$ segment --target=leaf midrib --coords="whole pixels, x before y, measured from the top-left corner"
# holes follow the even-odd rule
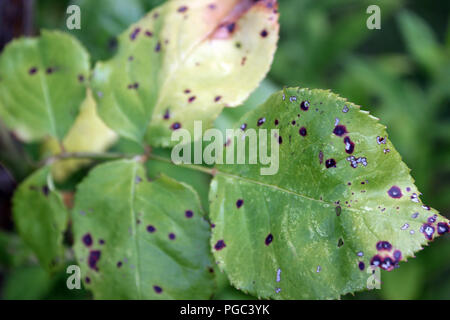
[[[238,179],[246,182],[256,184],[282,192],[288,193],[298,197],[312,201],[318,202],[324,204],[329,205],[332,207],[336,207],[336,204],[322,200],[315,199],[288,189],[283,188],[279,186],[274,185],[251,179],[241,176],[216,170],[215,172],[217,176],[221,175],[226,177]],[[352,212],[360,213],[361,211],[370,213],[374,213],[375,210],[369,210],[362,208],[357,209],[350,207],[344,207],[343,210],[354,211]],[[418,222],[415,219],[402,217],[402,219],[412,222]]]
[[[139,243],[137,239],[136,226],[136,220],[137,222],[136,214],[134,208],[135,191],[136,185],[135,180],[136,182],[136,175],[138,166],[138,162],[134,162],[132,172],[131,178],[130,199],[131,226],[132,235],[136,254],[136,261],[135,278],[137,294],[139,300],[142,299],[142,291],[140,277],[141,268],[140,264],[141,260],[140,258]]]

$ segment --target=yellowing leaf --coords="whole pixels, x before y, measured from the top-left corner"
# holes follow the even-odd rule
[[[77,118],[73,126],[63,141],[65,151],[70,152],[102,152],[108,149],[117,139],[117,135],[103,123],[103,121],[97,116],[95,100],[92,97],[90,90],[88,90],[87,96],[81,107],[80,113]],[[58,161],[52,165],[52,175],[56,181],[63,181],[72,173],[77,170],[82,166],[90,163],[90,160],[80,159],[68,159]],[[56,139],[50,139],[43,146],[44,152],[49,151],[53,154],[57,154],[61,152],[61,147]]]
[[[192,1],[176,0],[170,1],[154,10],[139,22],[133,25],[119,37],[119,50],[115,58],[105,63],[98,63],[94,71],[93,86],[95,96],[99,104],[99,114],[106,123],[120,135],[140,142],[147,131],[147,142],[155,146],[168,146],[172,144],[170,137],[173,130],[184,128],[192,131],[194,120],[203,120],[203,128],[211,126],[214,120],[225,106],[237,106],[243,102],[265,76],[271,64],[276,47],[279,31],[277,4],[276,0],[225,0],[214,3],[208,0],[198,0]]]

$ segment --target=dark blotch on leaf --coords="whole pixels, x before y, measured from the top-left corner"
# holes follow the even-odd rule
[[[260,35],[265,38],[266,36],[267,38],[268,34],[267,29],[266,31],[265,29],[261,31]]]
[[[242,124],[240,128],[241,128],[242,132],[243,131],[246,129],[247,125],[245,122],[244,124]]]
[[[236,25],[233,21],[232,23],[229,23],[226,27],[226,28],[230,34],[231,33],[234,31]]]
[[[33,67],[29,69],[29,74],[32,75],[36,74],[38,70],[36,67]]]
[[[222,97],[220,96],[216,96],[214,99],[215,102],[219,102],[220,101]]]
[[[299,130],[299,134],[304,137],[305,136],[307,135],[307,131],[305,127],[301,127]]]
[[[136,30],[135,28],[131,34],[130,33],[130,38],[131,40],[135,40],[137,36],[141,30],[140,28],[136,28]]]
[[[303,111],[307,111],[309,109],[310,105],[309,101],[302,101],[300,105],[300,107]]]
[[[360,261],[358,265],[359,268],[362,272],[365,268],[365,266],[364,262]]]
[[[243,199],[238,199],[236,202],[236,206],[238,209],[243,205],[244,201]]]
[[[387,241],[380,241],[376,243],[376,248],[378,251],[385,250],[390,251],[392,249],[392,245]]]
[[[396,186],[392,186],[387,192],[390,197],[397,199],[402,197],[402,193],[400,188]]]
[[[156,228],[152,225],[148,225],[147,228],[146,228],[149,233],[152,233],[156,231]]]
[[[393,254],[393,256],[396,262],[399,262],[401,260],[402,256],[402,254],[400,250],[395,250]]]
[[[86,234],[82,237],[83,244],[84,243],[87,247],[88,245],[88,247],[92,245],[93,241],[92,236],[88,233]]]
[[[49,195],[50,191],[49,187],[46,185],[45,184],[42,188],[42,193],[45,194],[43,195],[47,197]]]
[[[443,222],[439,222],[437,225],[437,230],[438,234],[442,235],[448,233],[449,233],[449,227],[447,223]]]
[[[189,9],[188,8],[187,6],[183,6],[179,7],[177,11],[181,13],[185,12]]]
[[[434,235],[435,229],[432,225],[428,224],[425,224],[421,227],[421,231],[425,236],[428,240],[432,240]]]
[[[162,288],[156,285],[153,286],[154,291],[158,294],[161,294],[163,290],[162,289]]]
[[[120,260],[118,263],[117,261],[117,266],[118,268],[122,267],[123,264]]]
[[[273,240],[273,236],[274,235],[270,234],[266,237],[265,241],[265,245],[267,246],[270,245],[270,244]]]
[[[342,136],[347,133],[346,127],[343,125],[338,125],[334,128],[333,133],[338,136]]]
[[[344,244],[344,242],[342,238],[339,238],[338,242],[338,246],[337,244],[338,248],[339,248],[343,246]]]
[[[336,167],[336,163],[335,159],[331,158],[332,159],[327,159],[325,162],[326,169],[327,168]]]
[[[173,123],[171,127],[173,131],[174,130],[177,130],[181,128],[181,124],[177,122],[175,123]]]
[[[346,153],[351,154],[354,152],[355,145],[348,136],[344,138],[345,149]]]
[[[260,126],[265,123],[266,119],[264,118],[260,118],[259,120],[258,118],[257,126]]]
[[[225,240],[218,240],[215,245],[215,247],[214,245],[215,250],[220,250],[226,247],[226,245],[224,241]]]
[[[165,120],[171,119],[170,118],[170,111],[167,109],[164,114],[163,117]]]
[[[193,211],[191,210],[186,210],[185,212],[185,216],[188,218],[192,218],[193,216]]]
[[[175,240],[176,236],[174,233],[170,233],[168,236],[170,240]]]
[[[159,52],[161,49],[161,44],[162,43],[158,42],[155,47],[155,52]]]
[[[380,265],[382,261],[380,257],[381,256],[375,255],[371,260],[370,265],[372,266],[376,266],[374,267],[380,266]]]
[[[341,206],[336,206],[335,208],[336,216],[340,216],[341,214],[341,210],[342,212]]]
[[[391,271],[394,268],[395,264],[393,260],[389,257],[385,257],[383,261],[381,263],[380,267],[385,270],[387,271]]]
[[[92,252],[91,250],[88,259],[88,264],[91,269],[98,271],[98,269],[97,264],[100,259],[101,255],[101,251],[97,250],[93,250]]]

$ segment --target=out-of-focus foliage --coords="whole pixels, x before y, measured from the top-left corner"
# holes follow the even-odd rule
[[[247,111],[257,107],[274,91],[288,85],[314,88],[331,89],[369,111],[388,126],[389,137],[407,165],[413,169],[411,175],[415,178],[418,189],[424,193],[422,200],[448,217],[450,210],[449,194],[450,190],[450,44],[449,3],[444,1],[402,0],[383,0],[376,3],[381,9],[381,30],[367,30],[366,25],[366,8],[374,1],[366,0],[281,0],[280,5],[280,40],[273,66],[268,78],[241,109],[225,109],[214,125],[222,130]],[[392,272],[381,272],[382,289],[362,292],[344,298],[359,299],[375,298],[386,299],[450,299],[450,239],[443,237]],[[83,0],[71,2],[79,3],[82,11],[82,29],[71,32],[89,49],[93,61],[110,58],[116,51],[116,36],[164,0]],[[4,237],[0,235],[0,298],[18,297],[13,293],[28,290],[32,298],[90,298],[85,291],[70,291],[65,288],[66,273],[59,274],[54,285],[41,285],[46,282],[30,275],[39,273],[36,260],[14,234],[8,233],[9,257],[2,250]],[[0,118],[0,161],[5,164],[19,182],[32,171],[32,162],[39,158],[40,145],[21,145],[5,131]],[[58,28],[65,31],[66,8],[71,1],[40,0],[35,2],[37,31],[42,28]],[[196,177],[187,177],[187,168],[178,171],[151,160],[146,166],[153,177],[162,172],[182,182],[184,176],[201,196],[208,189],[209,177],[195,172]],[[226,276],[217,270],[219,292],[214,297],[218,299],[236,299],[248,297],[229,286]],[[120,140],[112,150],[126,152],[143,152],[128,141]],[[86,172],[80,171],[64,184],[64,188],[71,190]],[[202,199],[202,206],[207,207],[207,199]],[[49,288],[40,292],[35,286]],[[160,155],[167,156],[167,150],[161,150]]]

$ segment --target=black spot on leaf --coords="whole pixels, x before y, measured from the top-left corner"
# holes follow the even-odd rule
[[[351,154],[354,152],[355,145],[348,136],[344,138],[345,149],[346,153]]]
[[[265,241],[265,245],[267,246],[270,245],[273,240],[273,236],[274,235],[270,234],[266,237]]]
[[[101,257],[101,251],[97,250],[94,250],[90,251],[88,259],[88,264],[90,268],[96,271],[98,271],[98,269],[97,264]]]
[[[331,158],[329,160],[328,158],[325,162],[326,169],[327,168],[336,167],[336,163],[335,159]]]
[[[341,136],[342,136],[347,133],[346,127],[343,125],[339,125],[335,126],[335,127],[333,131],[334,134],[340,137]]]
[[[379,252],[380,251],[384,250],[389,251],[392,249],[392,245],[387,241],[379,241],[378,243],[377,241],[376,248]]]
[[[214,247],[217,251],[222,249],[226,247],[226,245],[224,241],[225,240],[218,240],[215,245]]]
[[[181,128],[181,124],[177,122],[175,123],[173,123],[171,127],[173,131],[174,130],[177,130]]]
[[[305,136],[307,135],[307,129],[305,127],[301,127],[299,130],[299,134],[304,137]]]
[[[82,242],[88,247],[92,245],[93,241],[91,234],[88,233],[86,234],[82,237]]]
[[[161,294],[163,290],[160,286],[154,285],[153,287],[154,291],[158,294]]]
[[[301,110],[306,111],[308,110],[310,106],[310,102],[308,101],[302,101],[300,105]]]
[[[443,222],[439,222],[437,225],[437,230],[438,234],[442,235],[448,233],[449,233],[449,225],[447,223]]]

